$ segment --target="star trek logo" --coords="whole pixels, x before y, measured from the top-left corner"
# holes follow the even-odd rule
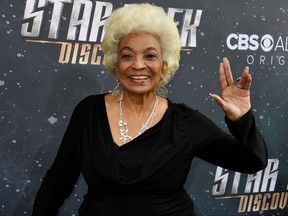
[[[27,0],[23,18],[23,22],[21,30],[21,35],[26,38],[28,42],[32,42],[48,44],[56,44],[61,46],[59,58],[59,63],[65,64],[69,63],[74,64],[89,64],[98,65],[103,63],[103,56],[100,45],[105,33],[104,30],[105,20],[111,15],[113,8],[113,4],[109,2],[94,1],[88,0]],[[190,50],[197,45],[196,34],[196,30],[200,23],[202,14],[202,10],[197,10],[181,8],[168,8],[167,13],[175,22],[178,27],[181,39],[181,43],[183,50]]]
[[[233,174],[227,170],[217,166],[212,193],[215,199],[239,199],[238,213],[251,212],[265,211],[272,210],[283,209],[287,207],[288,192],[287,193],[288,185],[286,187],[286,191],[276,192],[275,193],[275,189],[279,172],[278,168],[279,166],[279,159],[268,159],[268,165],[265,170],[260,171],[255,174],[251,175],[247,175],[247,178],[243,177],[245,175],[237,172]],[[245,190],[241,194],[240,190]],[[244,185],[243,189],[241,186]],[[229,191],[229,186],[231,188]]]

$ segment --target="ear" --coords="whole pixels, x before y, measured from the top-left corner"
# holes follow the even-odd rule
[[[162,71],[162,76],[164,76],[166,74],[168,66],[167,62],[163,62]]]

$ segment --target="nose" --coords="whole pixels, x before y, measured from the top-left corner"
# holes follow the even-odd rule
[[[144,60],[142,56],[138,56],[134,59],[133,64],[133,66],[132,64],[133,69],[137,70],[141,70],[145,68],[146,68],[145,59]]]

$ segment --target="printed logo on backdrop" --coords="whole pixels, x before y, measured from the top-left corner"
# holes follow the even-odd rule
[[[100,44],[105,33],[103,29],[106,19],[111,15],[114,5],[110,2],[106,2],[87,0],[27,0],[23,18],[23,22],[21,30],[21,34],[28,42],[32,42],[48,44],[55,44],[60,46],[59,58],[58,62],[64,64],[86,64],[99,65],[103,63],[103,55]],[[167,14],[173,18],[178,27],[181,39],[183,50],[189,51],[192,47],[196,47],[196,28],[199,26],[202,14],[202,10],[196,10],[184,8],[167,8]],[[46,36],[42,34],[48,28]],[[48,23],[45,19],[49,19]],[[69,8],[67,13],[66,9]]]
[[[279,171],[279,159],[269,159],[268,164],[265,170],[260,171],[255,174],[251,174],[249,175],[236,172],[230,172],[227,170],[217,166],[212,193],[215,199],[239,199],[238,213],[255,212],[260,212],[278,210],[282,209],[287,208],[288,191],[288,183],[286,186],[286,191],[276,191],[276,189]]]
[[[248,65],[257,64],[264,66],[267,65],[276,65],[283,66],[286,62],[285,58],[285,54],[288,50],[288,36],[279,36],[268,34],[261,35],[253,34],[249,34],[251,35],[241,33],[235,34],[237,33],[232,33],[227,36],[226,41],[227,47],[231,50],[244,51],[248,51],[252,53],[247,55],[246,60]]]

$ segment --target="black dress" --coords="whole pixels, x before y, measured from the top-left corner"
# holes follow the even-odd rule
[[[226,123],[234,137],[224,132],[202,114],[182,104],[176,104],[169,101],[168,108],[161,121],[138,137],[125,145],[118,147],[113,141],[109,126],[103,94],[90,96],[85,99],[75,108],[68,127],[64,136],[55,161],[48,171],[38,192],[34,205],[33,215],[57,215],[59,209],[67,197],[72,191],[81,171],[88,186],[88,191],[79,210],[79,216],[193,216],[193,203],[183,187],[187,177],[192,160],[195,156],[222,167],[240,172],[254,173],[266,167],[267,159],[267,153],[264,141],[256,127],[251,110],[237,122],[232,122],[226,119]]]

